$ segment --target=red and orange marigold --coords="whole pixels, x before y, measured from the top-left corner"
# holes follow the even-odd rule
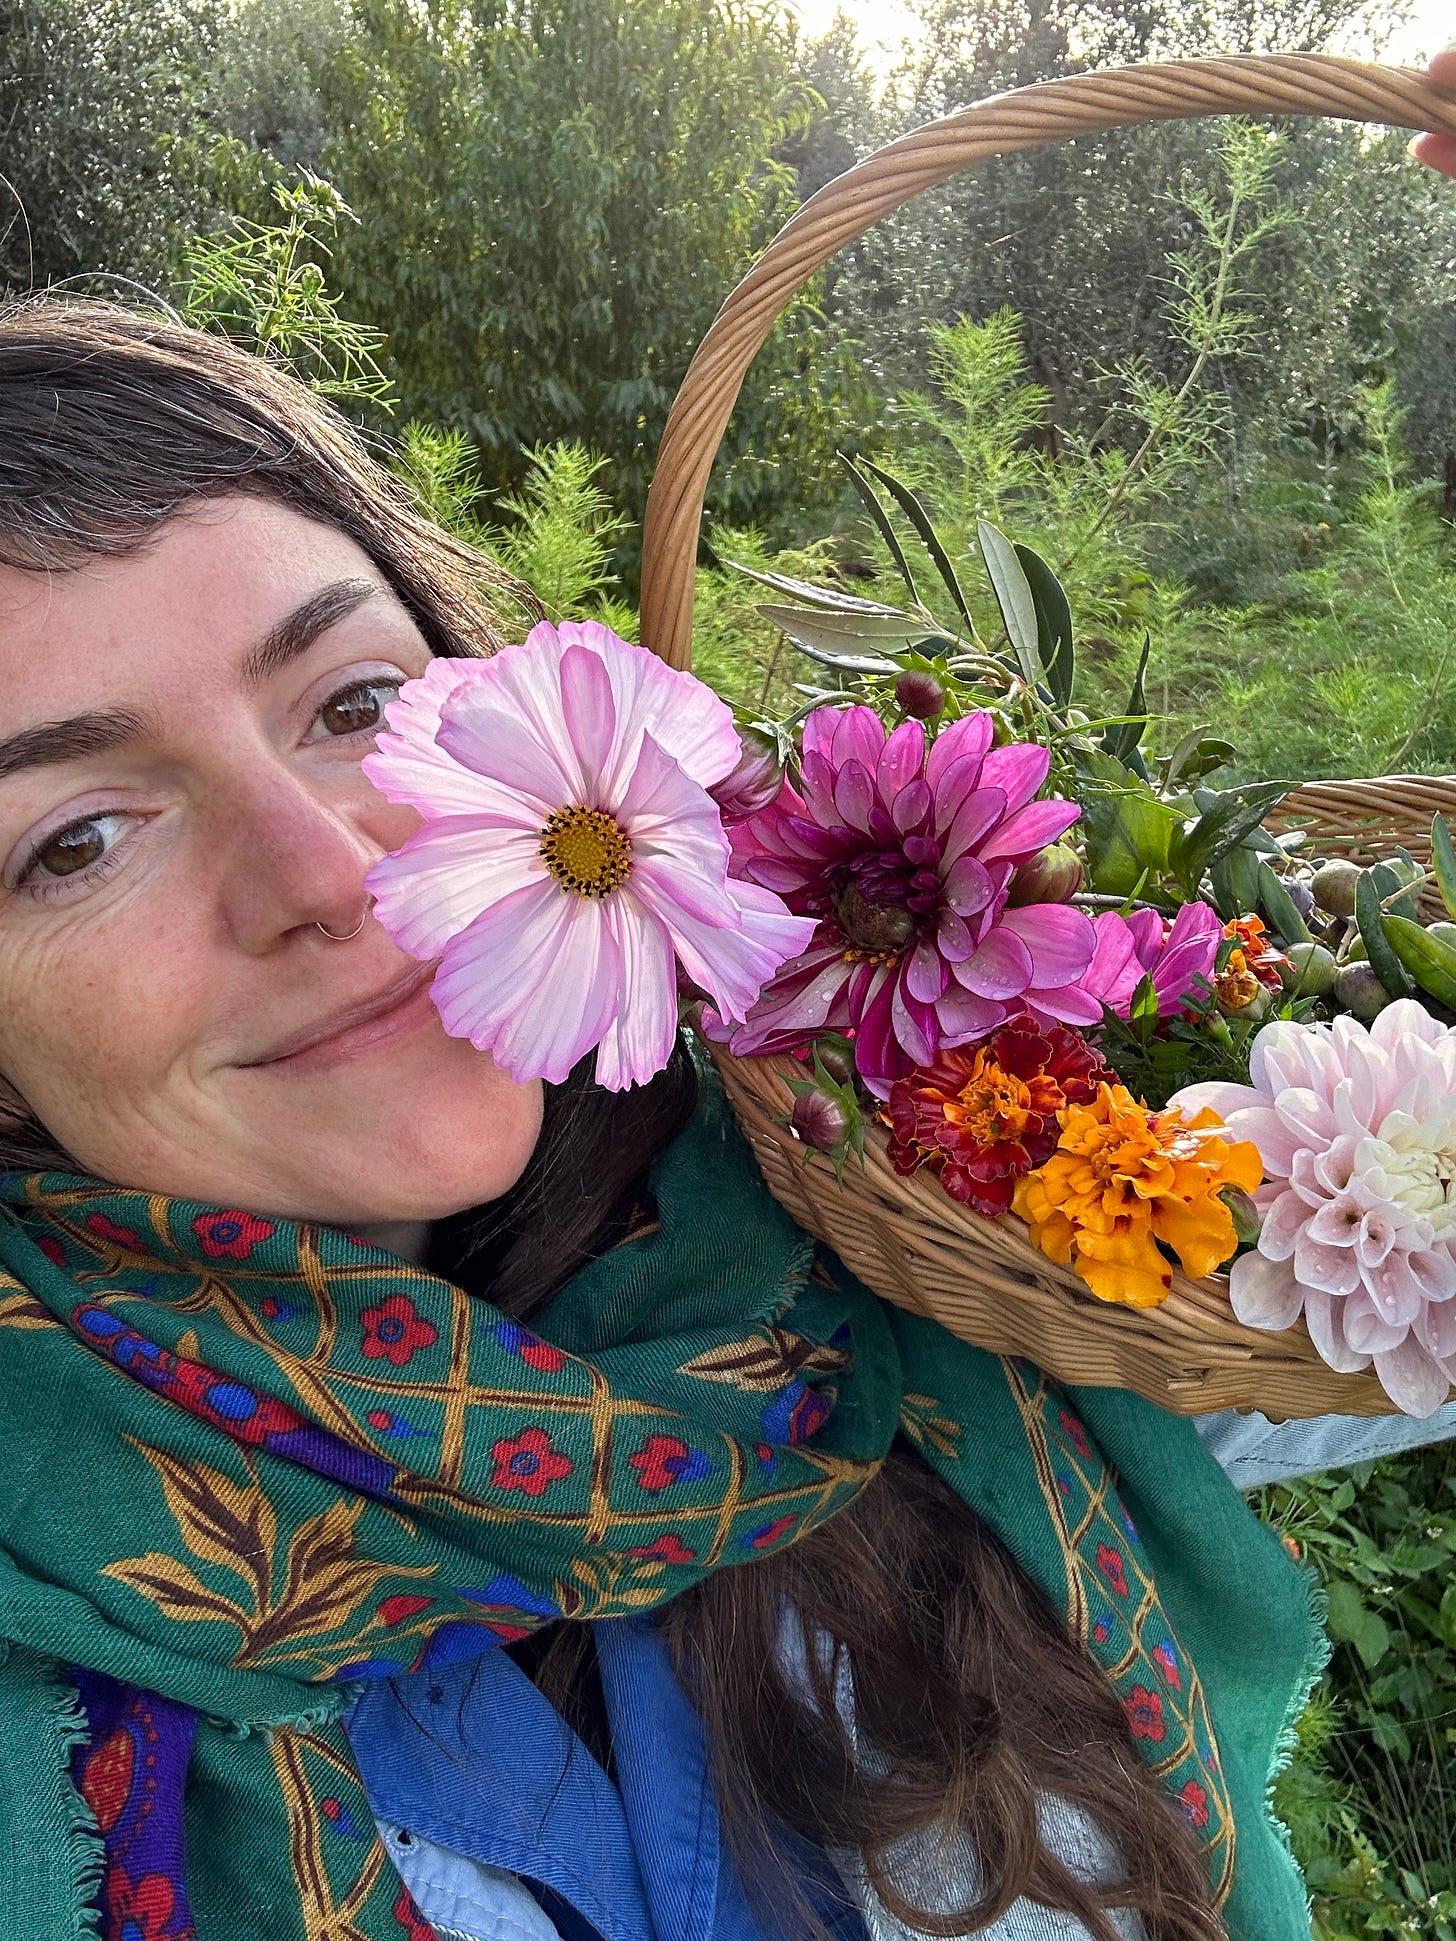
[[[898,1172],[909,1174],[923,1166],[936,1173],[949,1196],[991,1217],[1011,1207],[1015,1181],[1051,1156],[1059,1138],[1059,1113],[1069,1104],[1090,1101],[1107,1068],[1076,1031],[1064,1025],[1042,1027],[1023,1016],[1003,1025],[979,1048],[943,1049],[932,1063],[895,1082],[883,1114],[891,1129],[888,1154]]]

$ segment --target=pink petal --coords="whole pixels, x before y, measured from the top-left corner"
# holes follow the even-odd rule
[[[1118,912],[1110,913],[1124,924],[1131,938],[1135,954],[1143,970],[1148,971],[1153,969],[1163,948],[1165,928],[1161,915],[1154,909],[1140,908],[1123,917]]]
[[[1125,1011],[1144,971],[1136,955],[1134,932],[1118,912],[1108,911],[1092,919],[1095,936],[1094,952],[1085,979],[1088,991],[1114,1010]]]
[[[1018,936],[1032,953],[1034,985],[1054,988],[1076,982],[1089,967],[1095,946],[1095,935],[1090,920],[1082,911],[1065,904],[1037,904],[1005,909],[999,919],[1000,927]]]
[[[1038,985],[1024,994],[1022,1001],[1030,1012],[1041,1021],[1056,1021],[1084,1027],[1100,1024],[1103,1016],[1103,1005],[1082,986],[1072,985],[1050,988]]]
[[[875,710],[859,704],[841,712],[833,734],[832,759],[836,767],[841,769],[852,761],[858,762],[871,777],[875,773],[886,738],[884,727]]]
[[[493,905],[447,946],[431,991],[447,1031],[488,1052],[518,1082],[540,1078],[559,1083],[601,1033],[619,1000],[616,949],[605,924],[601,904],[565,892],[549,880],[520,890]]]
[[[1286,1189],[1275,1199],[1265,1213],[1261,1227],[1258,1244],[1260,1253],[1270,1260],[1283,1261],[1292,1259],[1298,1241],[1310,1216],[1308,1205],[1297,1192]]]
[[[992,749],[985,758],[982,770],[983,785],[999,787],[1006,794],[1008,816],[1031,801],[1045,782],[1050,765],[1050,752],[1037,744],[1009,743]]]
[[[1310,1239],[1307,1229],[1297,1236],[1294,1255],[1294,1270],[1301,1283],[1308,1289],[1318,1289],[1327,1294],[1343,1296],[1352,1293],[1360,1284],[1360,1271],[1352,1249],[1325,1245]]]
[[[621,964],[621,995],[616,1015],[600,1041],[595,1068],[596,1083],[613,1092],[644,1083],[667,1065],[676,1042],[678,1012],[672,941],[664,928],[639,905],[615,897],[607,914],[614,928]]]
[[[995,883],[982,863],[973,856],[963,855],[955,862],[942,884],[942,893],[946,903],[954,913],[962,917],[976,915],[990,903],[995,893]]]
[[[999,789],[977,789],[968,795],[942,838],[942,851],[945,864],[950,866],[967,851],[977,846],[984,837],[1000,820],[1004,812],[1004,796]]]
[[[878,759],[876,773],[878,791],[883,801],[890,802],[911,783],[921,778],[925,759],[925,731],[922,722],[912,719],[900,723],[888,737]],[[931,796],[927,787],[926,800],[928,806]]]
[[[945,767],[937,783],[931,784],[927,773],[927,785],[931,786],[936,808],[935,833],[943,838],[963,806],[977,789],[982,764],[979,757],[966,756]]]
[[[1338,1129],[1334,1113],[1316,1093],[1306,1088],[1291,1087],[1280,1092],[1275,1099],[1274,1108],[1281,1122],[1306,1147],[1326,1147],[1337,1137]]]
[[[1399,1346],[1409,1331],[1406,1326],[1393,1326],[1382,1319],[1366,1291],[1361,1288],[1348,1298],[1344,1306],[1343,1323],[1346,1339],[1353,1350],[1360,1353],[1376,1353],[1387,1352]]]
[[[1019,996],[1028,989],[1033,977],[1033,959],[1023,940],[999,925],[990,931],[971,958],[954,966],[954,975],[962,987],[979,996],[1004,1000]]]
[[[471,683],[489,663],[475,659],[435,657],[419,680],[405,682],[397,699],[384,709],[388,731],[376,737],[374,748],[360,763],[367,778],[389,801],[407,803],[428,815],[470,814],[493,805],[491,798],[484,799],[477,779],[436,745],[442,703],[458,686]]]
[[[1007,1016],[1007,1006],[997,1001],[976,996],[952,983],[935,1006],[942,1043],[953,1046],[974,1042],[990,1034]]]
[[[1301,1312],[1304,1296],[1291,1267],[1285,1262],[1268,1260],[1261,1252],[1250,1252],[1236,1259],[1230,1271],[1230,1302],[1236,1318],[1246,1326],[1267,1330],[1281,1330],[1292,1326]]]
[[[937,925],[937,944],[941,955],[951,962],[959,962],[970,956],[975,948],[974,940],[966,924],[954,910],[947,906],[941,910]]]
[[[906,988],[904,977],[900,976],[893,980],[891,1008],[895,1037],[913,1065],[930,1064],[938,1048],[938,1026],[933,1010],[916,1002]]]
[[[793,1047],[824,1029],[847,1026],[850,1015],[839,1007],[848,982],[848,970],[838,944],[808,949],[799,960],[788,965],[750,1009],[742,1028],[733,1035],[732,1050],[737,1056]]]
[[[558,728],[554,743],[544,742],[518,714],[478,701],[468,689],[452,696],[444,708],[438,742],[441,749],[475,774],[523,798],[546,815],[561,807],[574,804],[592,806],[580,766],[563,742]]]
[[[978,852],[985,863],[1002,858],[1018,861],[1028,858],[1063,834],[1076,820],[1080,812],[1075,804],[1057,800],[1030,803],[1006,819],[980,847]]]
[[[689,673],[669,668],[657,655],[623,640],[600,622],[566,622],[553,629],[546,622],[533,629],[525,644],[527,649],[553,635],[561,654],[574,647],[590,652],[602,661],[611,682],[617,724],[609,785],[635,761],[637,736],[646,731],[700,787],[708,788],[728,774],[740,759],[741,749],[730,710],[708,687]]]
[[[898,977],[887,969],[877,966],[867,999],[855,1020],[856,1041],[855,1048],[857,1069],[871,1091],[882,1097],[887,1096],[890,1083],[905,1070],[907,1062],[894,1030],[895,997],[898,990]]]
[[[635,869],[620,895],[625,904],[640,905],[667,931],[682,965],[695,984],[710,994],[724,1017],[745,1018],[779,967],[805,950],[817,927],[813,919],[790,916],[776,897],[751,885],[733,885],[724,896],[724,912],[705,919],[698,909],[678,894],[679,883],[651,864]]]
[[[986,711],[978,711],[946,726],[935,737],[926,760],[926,780],[938,797],[944,780],[953,764],[968,760],[980,764],[991,745],[995,728],[993,717]]]
[[[506,825],[500,817],[455,817],[420,828],[397,850],[375,862],[365,877],[365,887],[375,899],[375,914],[398,946],[424,961],[441,953],[450,940],[496,902],[527,886],[552,881],[539,853],[540,829]]]
[[[948,965],[932,943],[922,940],[916,946],[905,971],[906,986],[911,995],[922,1003],[935,1004],[945,991],[949,978]]]
[[[918,778],[912,780],[899,790],[891,804],[891,816],[896,830],[903,834],[915,831],[927,823],[933,808],[933,797],[926,783]]]
[[[876,800],[871,771],[857,761],[851,761],[840,768],[836,778],[834,795],[836,812],[843,822],[865,834],[870,833],[870,816]]]
[[[1448,1400],[1452,1384],[1447,1374],[1414,1337],[1408,1336],[1397,1349],[1374,1355],[1375,1367],[1382,1386],[1404,1413],[1422,1419],[1430,1417]]]
[[[603,789],[603,776],[608,769],[616,734],[617,718],[611,678],[602,659],[581,645],[571,645],[562,656],[559,671],[563,732],[573,747],[589,793],[581,799],[588,806],[606,807],[615,800],[616,789]]]
[[[1370,1356],[1351,1349],[1345,1338],[1343,1328],[1343,1301],[1322,1290],[1310,1289],[1305,1294],[1305,1319],[1312,1343],[1323,1360],[1337,1372],[1346,1373],[1360,1372],[1370,1365]]]

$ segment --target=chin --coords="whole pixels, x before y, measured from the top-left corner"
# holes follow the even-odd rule
[[[272,1184],[279,1213],[344,1226],[400,1221],[433,1221],[500,1197],[513,1187],[528,1164],[541,1130],[543,1097],[540,1083],[518,1084],[465,1042],[441,1035],[427,1057],[366,1059],[323,1074],[305,1087],[289,1086],[287,1099],[252,1100],[251,1124],[260,1191]]]

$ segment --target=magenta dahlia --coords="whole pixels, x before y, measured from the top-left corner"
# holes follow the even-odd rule
[[[858,1069],[871,1090],[884,1098],[896,1077],[933,1061],[941,1049],[980,1041],[1012,1014],[1025,1012],[1044,1023],[1096,1024],[1103,1006],[1087,976],[1097,938],[1089,918],[1068,904],[1007,905],[1013,871],[1075,822],[1077,806],[1063,800],[1034,800],[1048,773],[1049,752],[1035,743],[992,747],[993,717],[977,712],[946,727],[928,748],[923,723],[908,719],[889,734],[872,708],[815,709],[803,730],[802,794],[789,784],[769,808],[731,831],[734,875],[778,893],[793,912],[817,919],[809,947],[775,973],[730,1039],[735,1055],[792,1050],[826,1030],[854,1034]]]

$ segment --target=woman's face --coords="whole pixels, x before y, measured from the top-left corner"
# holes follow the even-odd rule
[[[365,554],[346,536],[266,501],[235,495],[171,519],[142,553],[49,577],[0,568],[0,1074],[81,1168],[124,1185],[344,1226],[432,1219],[500,1195],[519,1177],[540,1130],[540,1085],[517,1085],[467,1042],[447,1036],[424,989],[432,970],[403,955],[372,916],[349,942],[338,942],[360,923],[366,870],[419,826],[415,811],[387,803],[360,772],[384,706],[430,659],[421,634]],[[341,1038],[338,1028],[405,981],[415,993]],[[298,1041],[333,1031],[308,1051]]]

